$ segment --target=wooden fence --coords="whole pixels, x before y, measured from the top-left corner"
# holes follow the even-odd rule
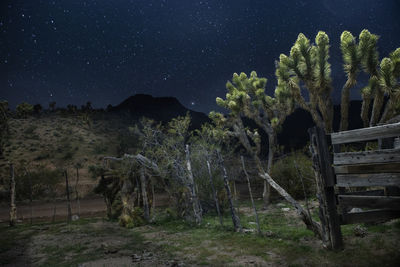
[[[315,147],[314,160],[320,175],[319,192],[321,223],[326,233],[326,238],[330,246],[335,249],[340,249],[343,245],[340,225],[367,222],[381,222],[400,217],[400,147],[393,145],[399,140],[393,141],[400,136],[400,123],[386,125],[340,132],[326,136],[323,130],[317,127],[310,129],[311,145]],[[358,142],[367,142],[373,147],[378,147],[373,150],[365,150],[366,145]],[[348,150],[364,147],[364,151],[350,152],[341,152]]]

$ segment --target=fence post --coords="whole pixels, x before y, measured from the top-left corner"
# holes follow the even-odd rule
[[[316,150],[317,161],[320,173],[319,179],[322,179],[319,182],[321,196],[323,207],[322,207],[324,216],[325,224],[325,232],[328,236],[328,241],[331,248],[335,250],[343,248],[343,243],[340,225],[340,222],[336,206],[335,185],[336,181],[334,171],[332,167],[332,157],[328,147],[327,138],[323,129],[319,127],[315,127],[311,129],[311,143],[316,146]]]
[[[8,164],[10,165],[10,219],[9,224],[10,226],[14,226],[17,220],[17,208],[15,202],[15,182],[14,167],[12,163]]]

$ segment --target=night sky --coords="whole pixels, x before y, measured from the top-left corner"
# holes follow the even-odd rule
[[[288,53],[299,32],[313,40],[318,30],[326,30],[331,40],[331,60],[335,90],[334,99],[339,99],[340,91],[345,79],[339,47],[339,38],[342,30],[348,30],[357,36],[364,27],[380,36],[379,47],[381,57],[400,46],[400,0],[287,0],[283,1],[247,0],[196,1],[192,0],[54,0],[0,0],[0,99],[7,99],[12,107],[21,102],[40,103],[46,107],[50,101],[57,101],[57,106],[78,105],[91,101],[94,107],[104,107],[108,104],[116,105],[129,96],[138,93],[144,93],[156,96],[176,96],[183,105],[194,110],[206,112],[216,108],[215,97],[225,95],[225,84],[234,72],[249,72],[255,69],[261,77],[268,77],[267,92],[272,92],[275,86],[274,63],[281,53]]]

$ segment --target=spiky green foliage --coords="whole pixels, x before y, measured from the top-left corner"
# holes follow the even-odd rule
[[[381,61],[380,68],[380,77],[379,84],[385,93],[389,96],[389,100],[382,115],[381,122],[385,122],[392,117],[400,113],[400,47],[390,54],[390,58],[385,58]]]
[[[269,144],[267,172],[271,169],[273,158],[277,146],[276,139],[277,131],[279,130],[285,119],[294,109],[294,103],[291,91],[287,82],[279,81],[274,93],[274,97],[267,95],[265,91],[267,82],[267,78],[258,77],[256,72],[254,71],[248,76],[244,73],[239,74],[233,73],[232,81],[228,81],[226,85],[227,90],[226,99],[218,98],[216,100],[217,104],[229,110],[235,134],[246,149],[256,160],[259,171],[264,171],[258,156],[260,152],[260,137],[257,131],[249,131],[244,128],[241,116],[245,116],[253,121],[266,132],[269,138]],[[269,201],[269,189],[265,183],[264,194],[264,202],[266,207]],[[222,120],[226,120],[221,115],[211,114]],[[321,45],[326,40],[321,39]],[[277,76],[282,74],[277,71]],[[321,52],[322,57],[325,52]],[[251,145],[251,140],[254,145]]]
[[[239,74],[235,73],[233,74],[232,81],[228,81],[226,85],[227,90],[226,99],[218,98],[216,100],[217,104],[231,111],[231,115],[236,116],[243,115],[253,120],[268,133],[278,129],[278,127],[282,125],[287,115],[293,112],[294,104],[291,92],[286,84],[283,83],[279,83],[275,90],[275,93],[274,97],[268,96],[265,92],[267,79],[258,77],[256,72],[252,71],[249,77],[244,73]]]
[[[341,36],[340,40],[341,42],[340,46],[344,63],[343,68],[347,76],[347,80],[342,90],[341,107],[341,115],[340,130],[344,131],[348,129],[348,116],[350,100],[350,89],[356,85],[360,62],[361,61],[360,50],[357,44],[354,36],[348,31],[344,31]]]
[[[330,132],[332,128],[333,105],[330,95],[332,90],[331,81],[331,66],[328,61],[329,57],[329,38],[325,32],[320,31],[315,38],[315,45],[311,44],[310,40],[302,33],[299,34],[295,43],[291,48],[289,56],[281,54],[280,59],[277,65],[276,75],[278,79],[278,85],[283,84],[290,89],[293,96],[299,106],[304,109],[310,112],[316,124],[320,126],[325,126],[326,131]],[[306,102],[301,93],[300,81],[304,84],[309,93],[310,101]]]
[[[372,126],[379,122],[383,122],[396,114],[395,104],[398,90],[396,85],[400,70],[399,63],[399,50],[394,51],[389,58],[379,64],[377,46],[378,36],[370,33],[367,29],[360,32],[358,45],[356,38],[348,31],[343,32],[340,39],[340,46],[344,62],[343,67],[348,79],[342,89],[341,123],[340,130],[348,130],[348,114],[350,98],[350,90],[357,83],[357,75],[361,69],[371,76],[368,85],[361,90],[363,101],[361,116],[365,126]],[[278,85],[283,84],[289,88],[298,105],[302,108],[310,112],[315,123],[321,127],[325,127],[326,132],[332,132],[333,110],[331,95],[332,90],[329,59],[329,37],[323,32],[319,32],[315,39],[315,45],[312,45],[305,35],[300,33],[290,52],[289,56],[282,54],[277,65],[276,74],[278,78]],[[385,108],[384,116],[379,119],[383,107],[385,94],[392,98],[391,107]],[[307,90],[309,95],[309,100],[307,103],[301,93],[301,85]],[[373,109],[369,118],[369,110],[373,99]]]

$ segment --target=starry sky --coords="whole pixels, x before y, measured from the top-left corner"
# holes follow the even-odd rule
[[[380,36],[379,49],[381,57],[400,46],[400,0],[274,0],[216,0],[212,1],[176,0],[0,0],[0,99],[7,99],[12,107],[21,102],[40,103],[47,108],[49,102],[56,101],[58,106],[73,104],[80,105],[90,100],[94,107],[104,107],[108,104],[116,105],[129,96],[138,93],[144,93],[156,96],[174,96],[185,106],[198,111],[208,112],[216,108],[215,97],[225,95],[225,82],[231,78],[233,72],[249,72],[255,69],[259,76],[268,77],[267,92],[272,93],[276,82],[274,76],[275,62],[281,52],[287,54],[300,31],[313,40],[318,30],[325,30],[331,38],[331,63],[335,89],[334,100],[340,99],[340,91],[345,79],[339,47],[339,38],[342,30],[348,30],[357,36],[364,27]],[[363,77],[358,86],[365,84]],[[355,89],[353,97],[358,95]]]

